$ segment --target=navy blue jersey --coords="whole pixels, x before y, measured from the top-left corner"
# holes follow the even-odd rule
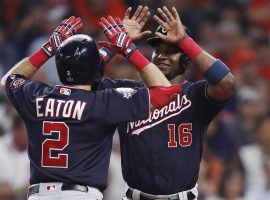
[[[144,83],[142,81],[138,81],[127,79],[118,79],[114,80],[104,77],[100,83],[98,89],[98,90],[112,88],[133,88],[144,87]]]
[[[210,122],[225,105],[216,103],[208,98],[206,93],[207,81],[200,81],[195,83],[186,82],[182,85],[183,89],[181,93],[177,96],[176,100],[159,110],[152,111],[148,119],[121,124],[118,128],[120,139],[122,158],[122,170],[124,179],[130,187],[135,188],[144,192],[157,195],[166,195],[188,190],[194,187],[198,178],[199,169],[203,147],[204,134]]]
[[[12,75],[8,77],[6,84],[6,92],[9,99],[24,119],[27,128],[29,143],[28,152],[30,160],[31,176],[30,183],[33,184],[43,182],[61,182],[85,184],[103,190],[107,184],[107,179],[108,167],[111,150],[113,133],[118,123],[143,119],[149,117],[149,97],[147,88],[136,88],[138,89],[124,88],[108,89],[98,90],[94,92],[62,86],[52,86],[39,82],[28,80],[21,75]],[[110,87],[113,88],[114,82],[104,78],[100,86],[106,88]]]

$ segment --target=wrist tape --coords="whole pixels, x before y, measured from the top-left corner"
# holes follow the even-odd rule
[[[203,50],[194,40],[187,35],[186,36],[183,41],[179,44],[179,48],[183,50],[190,58],[194,60],[194,59],[198,58],[197,57]]]
[[[38,69],[50,58],[42,49],[40,49],[28,57],[28,59],[33,66]]]
[[[137,69],[138,70],[140,71],[141,70],[147,65],[151,62],[143,56],[138,49],[137,49],[133,51],[127,58]]]
[[[213,85],[215,85],[227,75],[230,71],[230,69],[221,61],[220,60],[216,60],[204,73],[204,76],[209,83]]]

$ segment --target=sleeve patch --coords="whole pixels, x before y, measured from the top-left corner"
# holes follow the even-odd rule
[[[123,98],[129,99],[130,98],[135,94],[137,93],[137,90],[136,89],[128,88],[117,88],[115,89],[116,91],[117,92],[123,96]]]
[[[16,78],[16,76],[12,75],[10,77],[11,81],[12,80],[9,87],[10,87],[11,90],[15,90],[24,84],[26,81],[24,78]]]

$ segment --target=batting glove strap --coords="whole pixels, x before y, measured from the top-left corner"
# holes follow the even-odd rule
[[[51,43],[50,40],[49,41],[42,45],[42,46],[41,50],[49,57],[53,57],[55,55],[55,51],[54,51]]]
[[[128,58],[127,59],[133,54],[136,49],[137,51],[137,47],[133,44],[127,48],[123,53],[124,57]]]

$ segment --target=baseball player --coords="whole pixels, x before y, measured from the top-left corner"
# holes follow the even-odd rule
[[[156,66],[143,57],[129,38],[128,34],[116,25],[110,32],[114,32],[109,44],[127,57],[129,61],[134,63],[139,69],[150,89],[144,88],[116,88],[117,84],[113,80],[103,79],[102,64],[96,44],[90,36],[80,34],[75,35],[82,26],[81,19],[73,16],[61,23],[55,30],[47,43],[38,51],[18,63],[2,78],[1,83],[5,88],[7,96],[24,120],[27,128],[29,142],[28,151],[30,162],[30,170],[31,174],[28,200],[70,199],[75,200],[87,199],[92,200],[102,199],[102,192],[106,187],[107,183],[108,167],[114,130],[117,124],[147,118],[149,114],[150,102],[155,107],[159,108],[167,104],[180,90],[180,86],[170,86],[169,82]],[[44,83],[29,80],[48,58],[54,56],[60,81],[65,85],[50,86]],[[94,89],[99,82],[98,89]],[[140,62],[134,61],[139,58]]]
[[[124,199],[141,200],[161,199],[172,200],[192,200],[198,197],[197,182],[205,132],[211,120],[218,114],[235,91],[235,78],[224,63],[210,55],[199,46],[189,35],[188,31],[182,24],[179,15],[174,7],[170,12],[166,6],[157,10],[161,17],[155,15],[154,18],[160,26],[157,30],[154,37],[147,40],[153,47],[152,62],[157,65],[166,77],[171,81],[180,83],[183,89],[178,95],[176,100],[161,109],[156,109],[152,111],[148,119],[140,120],[122,124],[118,127],[120,138],[123,176],[128,186]],[[185,70],[192,61],[195,62],[199,69],[207,80],[199,81],[194,83],[186,81],[184,77]],[[139,83],[132,82],[129,86],[138,87]],[[127,13],[125,18],[130,17]]]

